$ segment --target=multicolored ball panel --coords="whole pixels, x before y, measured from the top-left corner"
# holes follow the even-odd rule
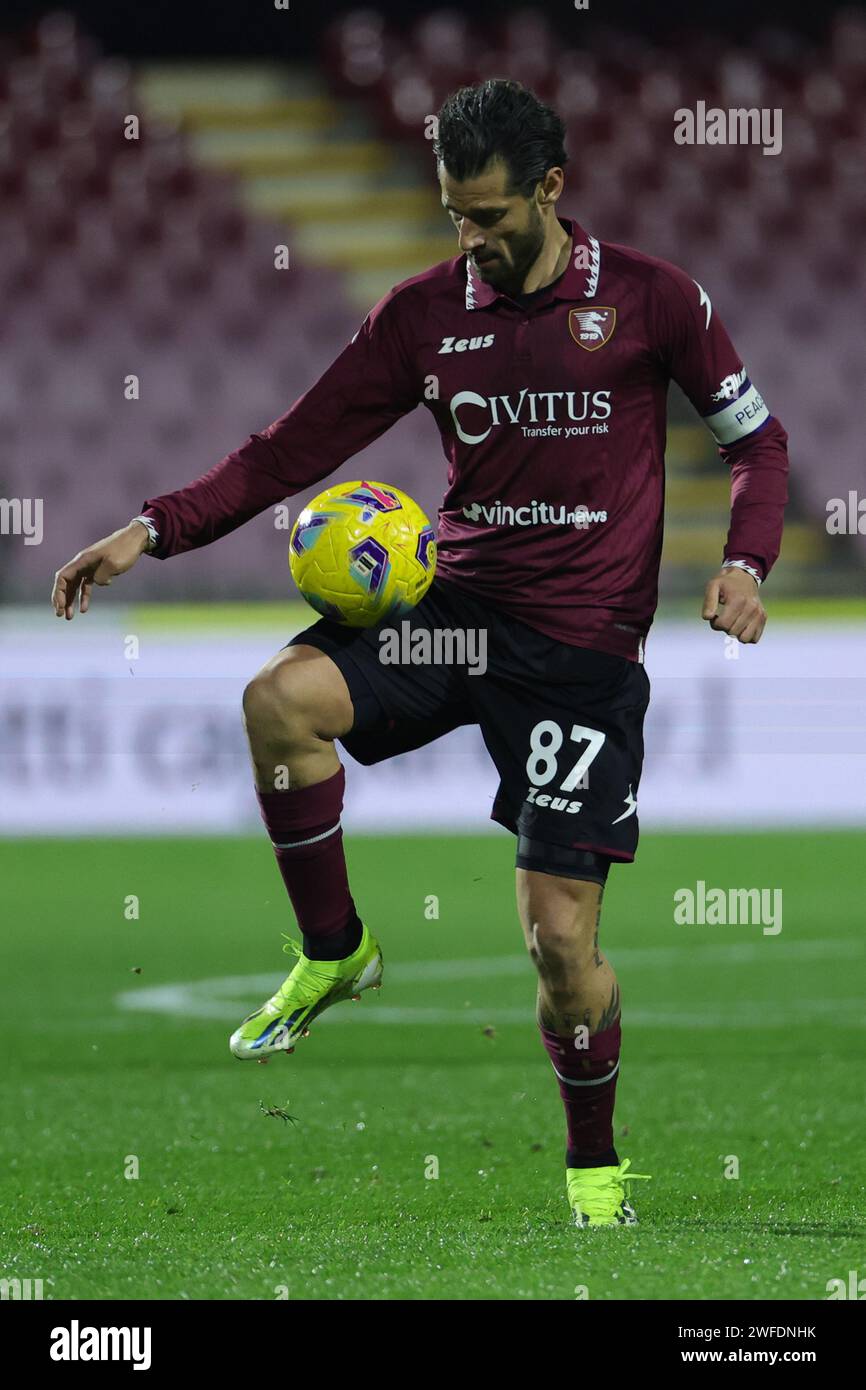
[[[411,497],[391,485],[362,480],[337,485],[321,493],[299,516],[290,539],[289,562],[292,575],[303,596],[319,614],[351,626],[364,627],[407,613],[426,594],[437,567],[435,532],[426,515]]]

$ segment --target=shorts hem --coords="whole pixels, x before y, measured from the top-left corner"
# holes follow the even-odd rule
[[[523,856],[517,855],[515,863],[516,868],[529,872],[539,872],[550,876],[584,882],[593,882],[602,887],[606,886],[607,873],[585,868],[566,869],[562,866],[546,866],[539,864],[531,864],[521,862]]]
[[[589,841],[578,842],[561,839],[554,839],[545,835],[543,829],[535,826],[532,831],[532,839],[564,848],[591,852],[604,855],[617,862],[630,863],[634,861],[635,853]],[[495,809],[490,813],[490,819],[501,825],[512,834],[520,835],[516,821]]]
[[[620,862],[633,862],[636,854],[593,843],[584,843],[570,842],[569,848],[583,850],[605,855]],[[533,838],[541,838],[535,832]]]

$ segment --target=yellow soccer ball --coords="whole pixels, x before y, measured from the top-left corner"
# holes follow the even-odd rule
[[[369,627],[386,618],[396,618],[410,611],[427,592],[436,570],[436,546],[434,529],[425,514],[413,499],[392,485],[363,480],[338,484],[321,493],[301,512],[290,536],[289,563],[294,581],[306,600],[320,615],[352,627]]]

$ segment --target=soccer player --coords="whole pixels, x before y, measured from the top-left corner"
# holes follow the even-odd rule
[[[303,937],[294,968],[272,998],[240,1025],[229,1042],[235,1057],[255,1059],[290,1050],[322,1010],[381,982],[379,943],[358,915],[347,879],[340,829],[345,775],[334,743],[366,765],[427,743],[464,723],[478,724],[501,781],[491,817],[516,835],[516,899],[526,945],[538,974],[538,1025],[566,1110],[567,1195],[578,1226],[631,1224],[630,1174],[614,1145],[613,1113],[620,1054],[620,990],[598,940],[602,898],[610,866],[632,861],[638,841],[637,803],[649,685],[643,664],[645,641],[655,609],[662,538],[666,401],[669,380],[678,382],[712,433],[731,474],[731,520],[721,566],[704,588],[703,619],[741,644],[760,640],[766,617],[758,592],[779,551],[786,491],[787,436],[753,385],[705,289],[679,268],[627,247],[601,242],[576,222],[556,215],[567,161],[559,116],[518,83],[496,79],[452,94],[439,113],[435,152],[443,205],[457,232],[459,255],[405,281],[380,300],[328,371],[283,416],[190,485],[145,503],[141,517],[79,554],[58,572],[52,600],[58,617],[88,610],[93,588],[128,570],[144,551],[163,559],[209,543],[325,476],[421,403],[431,411],[449,464],[439,524],[437,577],[409,619],[413,629],[481,629],[487,634],[487,670],[481,676],[456,666],[381,664],[377,633],[318,620],[269,661],[245,689],[244,710],[261,811]]]

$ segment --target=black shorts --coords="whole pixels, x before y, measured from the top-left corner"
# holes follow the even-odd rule
[[[500,778],[491,818],[532,843],[590,852],[616,861],[632,861],[638,841],[637,795],[643,759],[643,722],[649,698],[649,683],[644,667],[623,657],[569,645],[538,632],[452,584],[436,579],[422,602],[403,619],[388,620],[370,629],[352,629],[323,618],[293,638],[289,645],[312,644],[334,659],[347,682],[356,715],[352,731],[340,741],[355,760],[367,766],[426,744],[462,725],[477,724]]]

